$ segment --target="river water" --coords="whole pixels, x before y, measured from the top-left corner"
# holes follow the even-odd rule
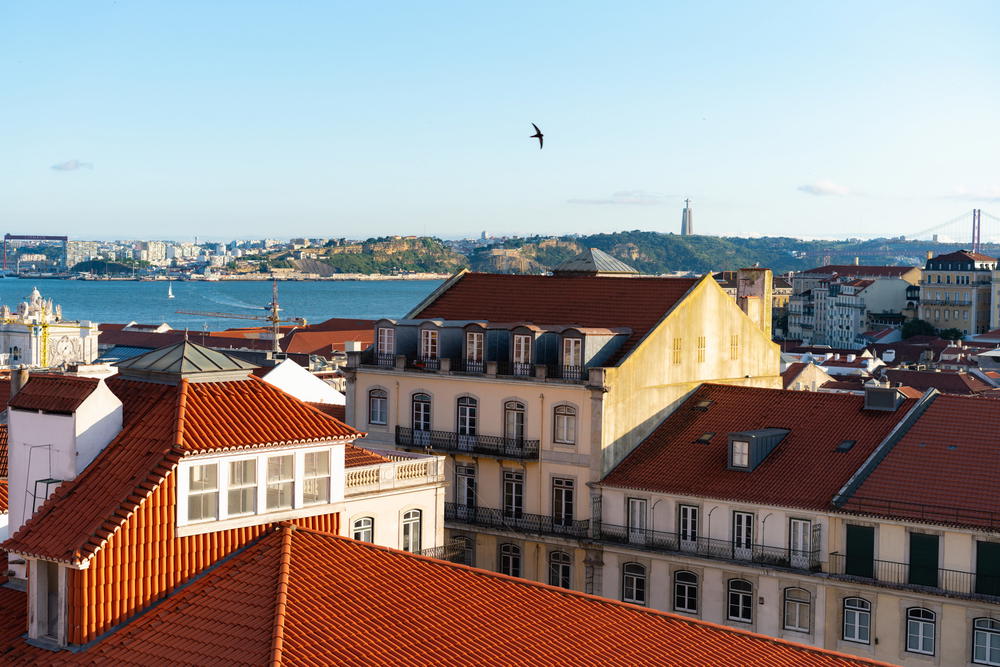
[[[174,299],[167,299],[168,285],[167,281],[115,281],[37,280],[0,278],[0,302],[14,309],[37,287],[45,299],[52,298],[55,304],[61,305],[64,319],[116,323],[134,321],[142,323],[166,322],[175,329],[216,330],[257,325],[252,321],[175,313],[179,310],[223,312],[241,315],[264,315],[271,298],[271,283],[254,281],[172,282]],[[388,280],[384,281],[287,281],[278,283],[279,297],[283,318],[304,317],[311,324],[333,317],[375,319],[382,317],[401,317],[442,283],[436,280]]]

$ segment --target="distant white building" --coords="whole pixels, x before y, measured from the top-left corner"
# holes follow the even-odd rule
[[[66,364],[91,363],[98,355],[98,324],[88,321],[63,321],[61,306],[53,304],[52,299],[44,300],[37,288],[33,288],[30,296],[13,311],[6,305],[0,306],[0,366],[54,367]]]

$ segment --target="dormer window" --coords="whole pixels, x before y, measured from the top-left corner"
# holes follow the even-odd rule
[[[330,485],[331,479],[330,454],[328,450],[313,452],[307,452],[304,457],[303,505],[309,505],[326,503],[330,502]]]
[[[257,459],[248,459],[243,460],[230,462],[229,467],[228,499],[228,512],[230,516],[256,513],[257,487]]]
[[[745,441],[740,441],[734,440],[732,443],[732,467],[746,468],[749,464],[749,442]]]
[[[395,329],[388,327],[379,327],[377,334],[377,352],[379,361],[386,361],[390,363],[381,365],[387,365],[391,364],[395,353]]]
[[[465,357],[466,365],[466,370],[473,372],[482,372],[484,363],[484,350],[485,336],[482,331],[466,331],[466,353]]]
[[[421,339],[420,356],[422,361],[434,361],[438,359],[439,353],[439,342],[438,331],[433,329],[421,329]]]
[[[287,455],[275,456],[267,458],[267,469],[266,506],[269,511],[285,509],[290,509],[293,503],[294,481],[294,455]]]
[[[570,379],[579,378],[582,373],[583,358],[582,353],[582,339],[577,337],[568,337],[563,339],[562,354],[563,377]]]
[[[532,335],[516,334],[513,337],[513,362],[515,375],[531,375],[531,355]]]
[[[191,466],[189,473],[188,513],[188,521],[193,521],[213,520],[218,518],[219,491],[218,484],[218,463]]]

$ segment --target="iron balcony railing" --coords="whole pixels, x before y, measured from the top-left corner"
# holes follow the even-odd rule
[[[978,599],[1000,600],[1000,577],[944,568],[935,568],[899,562],[874,559],[852,559],[841,553],[836,552],[829,554],[829,574],[838,578],[888,587],[913,589],[922,591],[945,592]]]
[[[843,507],[853,512],[893,516],[899,516],[939,523],[983,527],[991,529],[1000,529],[1000,513],[992,511],[957,507],[854,495]]]
[[[419,555],[458,563],[471,565],[471,563],[465,563],[465,544],[457,540],[453,540],[440,546],[425,549],[415,552]]]
[[[634,548],[662,552],[672,552],[706,558],[747,562],[769,566],[808,570],[820,570],[819,549],[809,551],[754,543],[742,544],[735,541],[701,537],[688,538],[678,533],[594,522],[592,539],[610,543],[627,545]]]
[[[411,371],[440,372],[444,370],[449,372],[485,375],[494,364],[496,376],[535,379],[553,379],[579,382],[589,380],[587,366],[556,363],[525,363],[502,360],[497,361],[473,360],[462,357],[453,358],[449,357],[423,358],[382,353],[370,348],[361,353],[359,363],[364,366],[373,366],[383,368],[395,368],[400,362],[404,370]]]
[[[498,457],[522,459],[539,459],[539,440],[515,439],[496,436],[470,435],[446,431],[418,430],[407,427],[396,426],[396,444],[404,447],[423,448],[451,452],[492,455]]]
[[[557,517],[460,504],[451,502],[445,502],[445,519],[477,526],[524,533],[568,536],[582,538],[588,537],[590,521],[586,520],[574,520],[569,517]]]

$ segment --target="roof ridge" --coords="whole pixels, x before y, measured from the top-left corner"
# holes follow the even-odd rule
[[[176,418],[176,428],[174,445],[179,448],[183,448],[183,441],[186,413],[186,409],[188,386],[188,380],[183,377],[180,381],[177,401]]]
[[[284,623],[285,624],[291,566],[291,557],[292,535],[295,530],[295,526],[288,522],[283,522],[279,528],[282,534],[282,539],[276,592],[274,622],[272,632],[271,666],[278,667],[283,663]]]

